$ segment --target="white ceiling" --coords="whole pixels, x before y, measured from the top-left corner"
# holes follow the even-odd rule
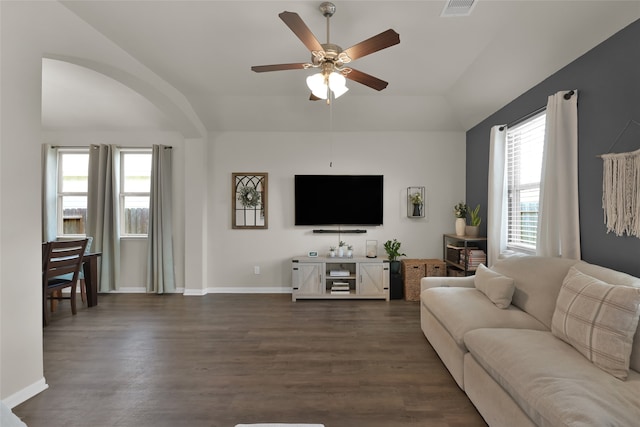
[[[346,48],[392,27],[400,36],[400,44],[352,62],[350,66],[390,82],[381,93],[348,80],[349,92],[334,102],[331,111],[322,101],[310,102],[304,78],[312,71],[298,70],[254,74],[250,66],[309,61],[310,53],[277,15],[284,10],[298,13],[321,43],[326,41],[326,21],[317,8],[321,1],[64,1],[65,6],[183,93],[209,131],[327,131],[330,117],[333,131],[466,131],[483,119],[632,22],[640,18],[640,0],[499,1],[479,0],[470,17],[439,17],[446,1],[334,1],[338,9],[331,21],[331,41]],[[43,127],[48,128],[171,128],[171,124],[150,103],[103,76],[96,76],[77,66],[45,60],[43,83]]]

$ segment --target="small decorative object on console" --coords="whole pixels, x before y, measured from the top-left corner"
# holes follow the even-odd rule
[[[377,248],[378,244],[377,240],[367,240],[366,243],[366,257],[369,258],[376,258],[377,256]]]

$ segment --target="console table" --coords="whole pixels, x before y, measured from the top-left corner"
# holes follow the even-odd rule
[[[303,299],[382,299],[389,300],[389,263],[386,258],[344,257],[303,257],[294,257],[291,264],[292,272],[292,300]]]

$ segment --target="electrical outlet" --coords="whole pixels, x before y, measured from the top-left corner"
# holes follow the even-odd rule
[[[260,267],[258,266],[254,266],[254,273],[255,275],[259,275],[260,273]]]

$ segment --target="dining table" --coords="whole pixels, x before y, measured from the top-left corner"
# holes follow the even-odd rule
[[[87,299],[87,306],[92,307],[98,305],[98,291],[99,287],[98,270],[98,260],[102,253],[100,252],[91,252],[83,255],[83,268],[86,291]]]

